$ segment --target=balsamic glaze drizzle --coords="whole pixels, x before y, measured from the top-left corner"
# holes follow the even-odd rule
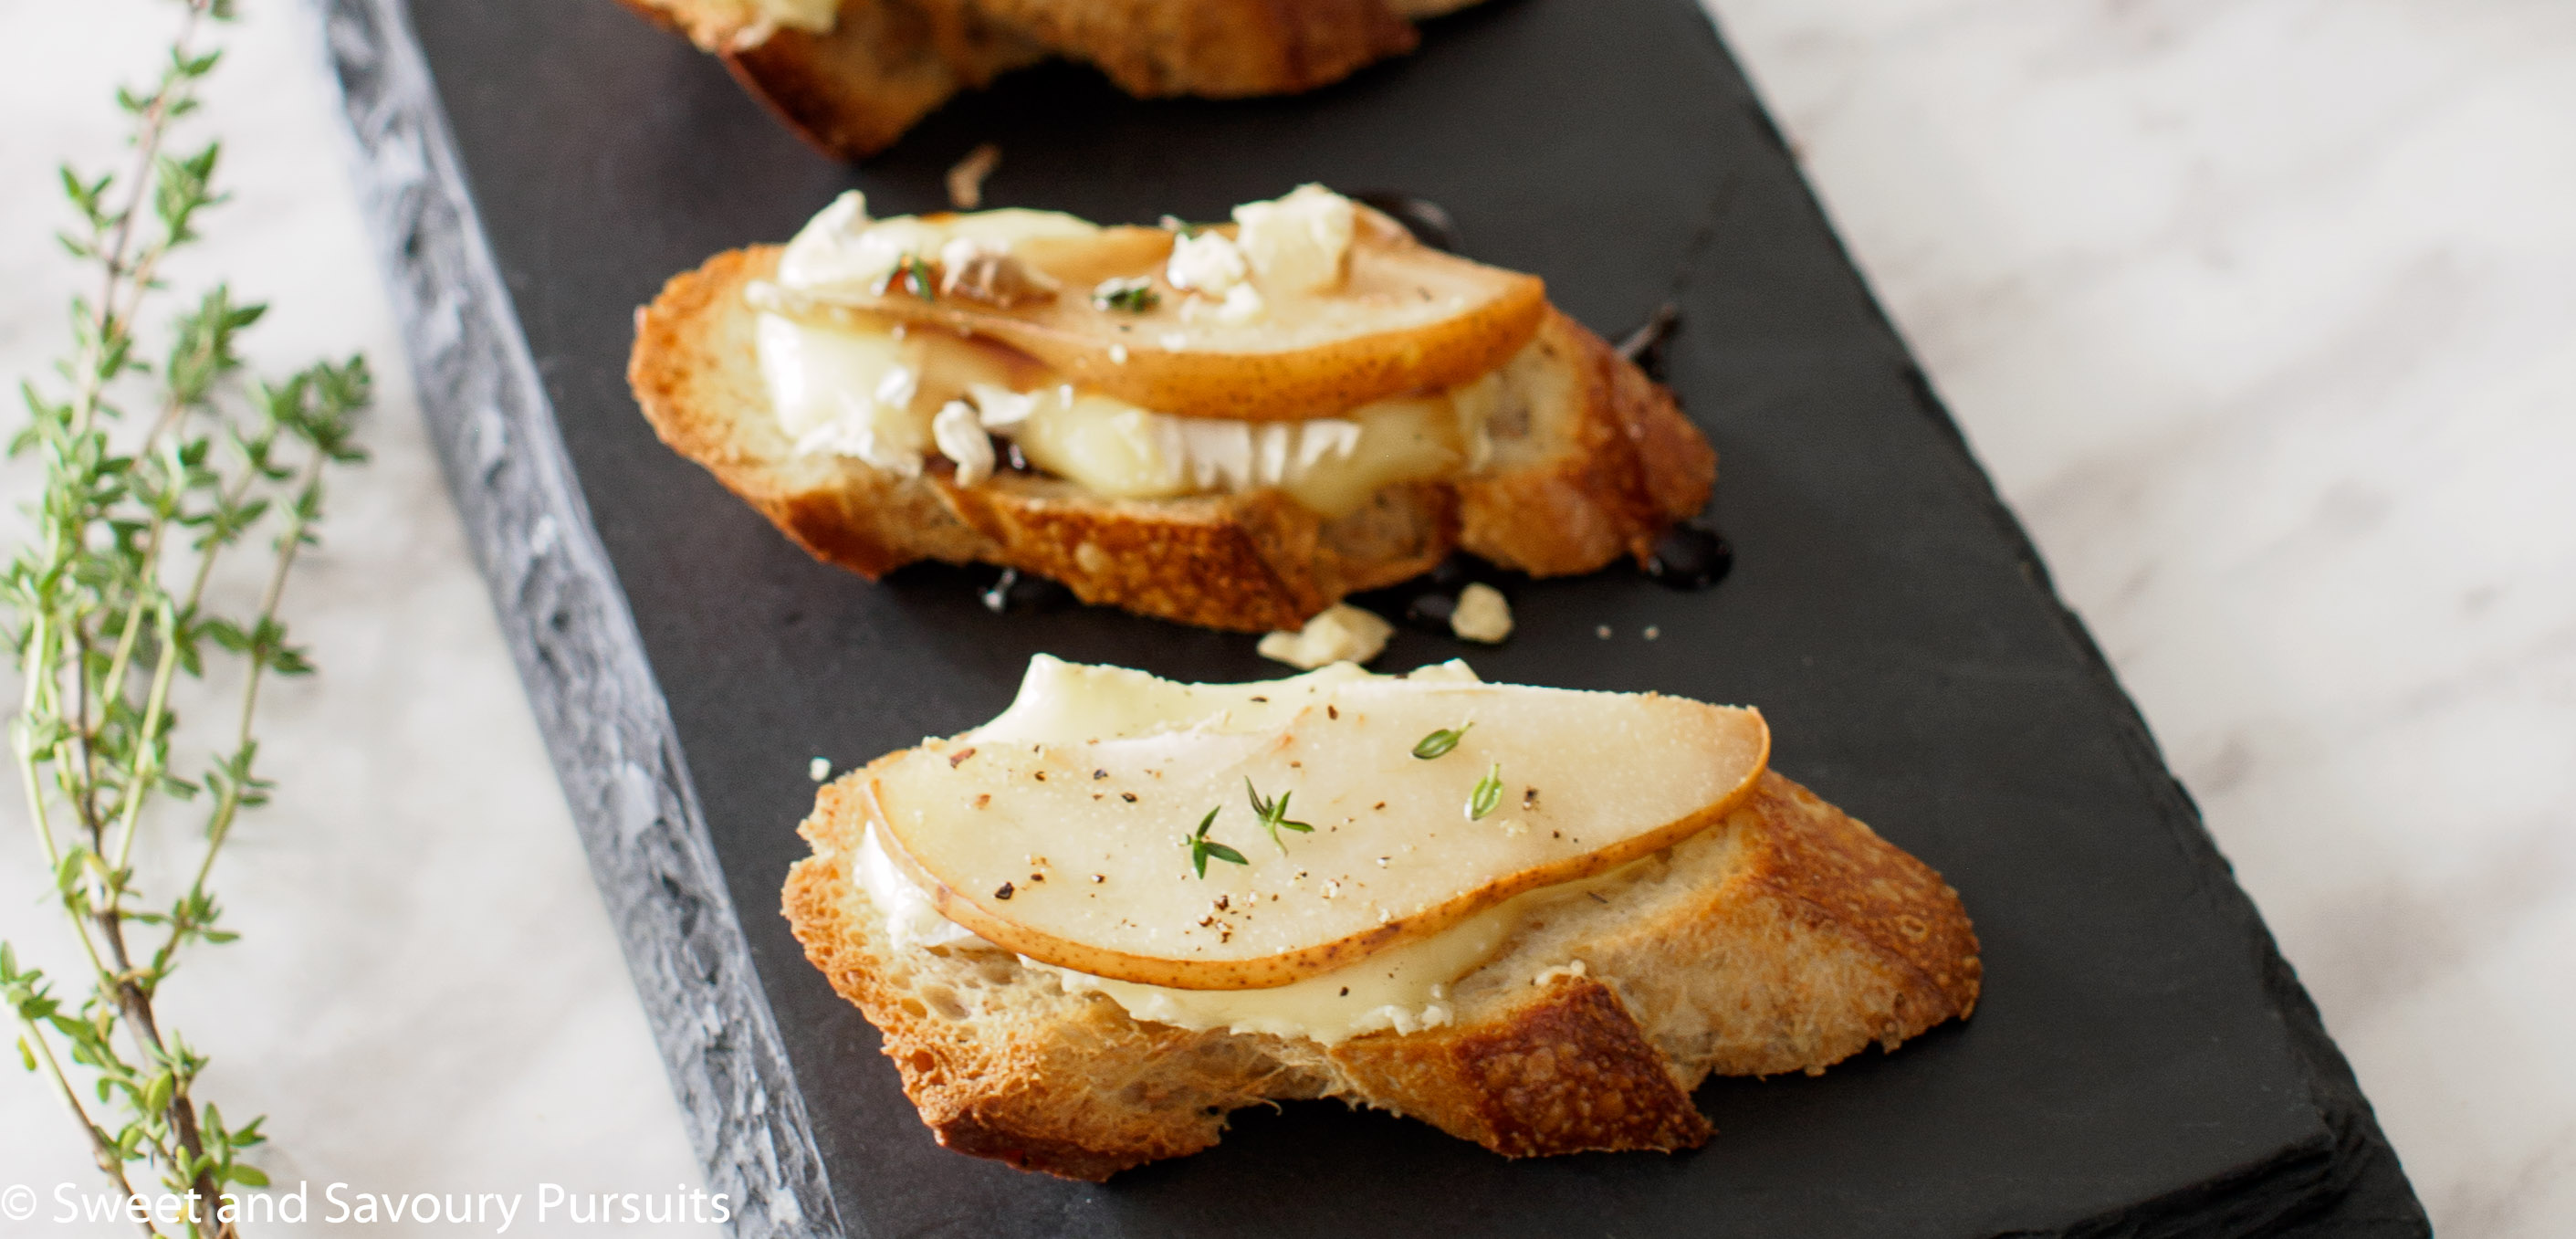
[[[1647,576],[1661,584],[1677,590],[1704,590],[1718,583],[1730,572],[1734,561],[1733,547],[1721,534],[1696,523],[1682,523],[1668,529],[1657,539],[1644,570]]]

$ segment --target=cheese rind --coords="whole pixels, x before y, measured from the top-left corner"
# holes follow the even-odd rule
[[[1027,723],[930,742],[872,767],[867,795],[895,860],[946,916],[996,944],[1043,962],[1111,979],[1184,989],[1269,989],[1350,965],[1399,943],[1423,939],[1525,891],[1595,875],[1667,846],[1715,821],[1747,793],[1767,761],[1768,735],[1757,713],[1674,698],[1453,682],[1409,682],[1348,671],[1284,682],[1280,698],[1230,685],[1253,716],[1238,720],[1231,708],[1131,734],[1035,733]],[[1287,819],[1313,826],[1271,834],[1251,803],[1284,799]],[[1464,729],[1461,739],[1430,760],[1412,756],[1425,735]]]

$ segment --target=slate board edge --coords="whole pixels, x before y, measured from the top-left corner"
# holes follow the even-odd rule
[[[846,1236],[772,1015],[757,980],[659,687],[578,487],[510,299],[493,263],[443,114],[401,0],[309,0],[353,138],[352,168],[410,360],[425,422],[645,1008],[711,1191],[729,1194],[732,1233],[751,1239]]]
[[[768,1006],[750,964],[661,695],[580,493],[505,287],[495,271],[437,96],[399,0],[307,0],[318,16],[355,140],[355,174],[415,372],[423,413],[622,943],[710,1184],[744,1202],[731,1224],[737,1235],[845,1235]],[[2290,1150],[2235,1177],[2084,1221],[2062,1234],[2090,1236],[2213,1234],[2429,1234],[2429,1227],[2351,1071],[2242,890],[2231,901],[2251,930],[2277,1010],[2308,1060],[2313,1098],[2336,1135],[2330,1146]],[[2185,846],[2230,869],[2082,621],[2058,602],[2060,620],[2088,667],[2128,706],[2131,748],[2178,800]],[[2056,599],[2048,572],[2015,516],[1974,466],[1975,484],[2038,586]],[[1921,412],[1974,456],[1919,368],[1901,355]],[[2313,1183],[2290,1213],[2264,1207],[2259,1183]],[[1777,129],[1750,89],[1737,100],[1777,142]]]

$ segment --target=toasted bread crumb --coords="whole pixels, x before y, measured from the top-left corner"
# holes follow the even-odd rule
[[[1371,612],[1345,603],[1326,608],[1297,632],[1276,631],[1262,637],[1257,648],[1261,656],[1309,671],[1341,660],[1364,664],[1381,653],[1394,629],[1389,622]]]
[[[1488,644],[1501,643],[1514,629],[1514,620],[1507,600],[1501,592],[1490,585],[1479,582],[1470,584],[1461,592],[1451,618],[1452,631],[1461,639]]]

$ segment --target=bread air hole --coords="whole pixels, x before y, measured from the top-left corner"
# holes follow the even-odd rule
[[[942,986],[925,986],[919,994],[943,1019],[958,1020],[966,1018],[968,1011],[952,989]]]

